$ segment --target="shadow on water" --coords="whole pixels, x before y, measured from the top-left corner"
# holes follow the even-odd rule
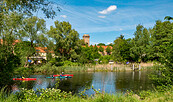
[[[60,89],[63,91],[69,92],[70,91],[74,93],[78,93],[86,88],[90,87],[91,89],[92,85],[94,88],[95,89],[99,90],[100,88],[100,92],[104,92],[108,93],[115,94],[118,92],[126,92],[127,90],[131,90],[135,92],[137,92],[141,90],[148,90],[152,89],[152,84],[147,75],[150,72],[148,71],[138,71],[134,72],[81,72],[71,73],[75,75],[71,78],[60,79],[58,80],[54,79],[50,79],[44,78],[48,75],[32,75],[28,77],[35,77],[38,79],[35,81],[16,81],[10,80],[11,82],[9,86],[13,86],[9,89],[14,92],[17,91],[19,91],[20,88],[32,89],[36,90],[38,88],[57,88],[57,83],[58,85],[58,89]],[[86,91],[87,92],[85,93],[89,95],[94,94],[94,90],[90,89]]]

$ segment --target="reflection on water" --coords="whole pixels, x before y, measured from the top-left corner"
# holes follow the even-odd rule
[[[117,92],[124,92],[127,90],[131,90],[135,92],[137,92],[141,90],[145,90],[152,89],[151,81],[148,79],[147,74],[151,71],[138,71],[134,72],[85,72],[71,73],[75,75],[71,78],[67,79],[60,79],[58,88],[64,91],[72,91],[73,93],[77,93],[84,90],[87,87],[92,87],[92,86],[96,89],[108,93],[114,94]],[[12,89],[13,93],[14,91],[18,91],[18,89],[23,88],[32,89],[36,90],[38,88],[55,88],[58,81],[55,79],[47,79],[45,75],[33,75],[29,77],[35,77],[38,79],[35,81],[14,81],[15,84],[13,85]],[[90,95],[94,93],[92,89],[90,89],[85,92]]]

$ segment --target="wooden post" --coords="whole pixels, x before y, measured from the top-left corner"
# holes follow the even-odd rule
[[[135,68],[134,67],[134,63],[133,66],[133,72]]]
[[[113,68],[111,63],[111,71],[113,71]]]
[[[139,70],[141,70],[141,67],[139,63]]]

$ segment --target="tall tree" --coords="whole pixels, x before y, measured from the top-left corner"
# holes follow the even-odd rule
[[[38,17],[34,16],[33,17],[27,18],[23,20],[22,25],[22,29],[20,31],[21,35],[22,33],[22,38],[27,38],[30,42],[30,46],[33,50],[35,46],[34,47],[34,42],[37,43],[41,42],[39,38],[43,38],[41,39],[42,41],[44,37],[42,36],[44,36],[43,33],[45,33],[46,29],[46,25],[44,19],[39,19]],[[28,62],[29,57],[33,55],[35,51],[31,53],[28,53],[26,60],[25,67],[27,64],[27,60]]]
[[[161,57],[162,54],[165,53],[166,49],[166,46],[168,46],[170,41],[172,40],[172,34],[173,24],[169,21],[162,22],[160,21],[156,21],[156,23],[154,27],[153,28],[151,35],[151,39],[152,39],[151,43],[151,47],[150,49],[152,50],[150,50],[153,55],[153,59],[155,59],[159,61]]]
[[[114,42],[113,48],[112,51],[112,56],[115,61],[127,61],[131,60],[130,54],[130,50],[129,52],[131,46],[130,45],[129,41],[128,40],[130,39],[125,40],[124,37],[125,36],[121,36],[117,38]]]
[[[146,61],[147,59],[147,45],[149,45],[149,40],[150,38],[148,30],[141,25],[138,25],[136,28],[136,32],[134,34],[135,38],[132,39],[132,46],[134,46],[130,49],[132,58],[136,61],[142,62],[140,61]]]
[[[55,40],[56,45],[54,46],[56,46],[55,51],[54,49],[56,55],[62,58],[63,61],[67,59],[67,60],[71,58],[74,59],[72,58],[76,59],[78,54],[80,53],[81,46],[78,32],[71,28],[71,24],[68,22],[62,21],[64,22],[55,21],[54,24],[55,22],[55,27],[51,26],[50,29],[48,33],[51,38]]]
[[[162,64],[156,68],[156,72],[155,75],[154,73],[152,78],[157,85],[166,86],[173,85],[173,73],[172,75],[173,69],[173,59],[172,61],[173,55],[173,23],[169,21],[160,22],[162,21],[156,21],[156,23],[151,34],[152,39],[152,43],[151,50],[154,55],[155,59],[160,63]],[[158,72],[160,72],[159,76],[158,73]]]

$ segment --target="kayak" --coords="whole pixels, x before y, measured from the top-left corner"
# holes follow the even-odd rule
[[[31,80],[37,80],[37,78],[13,78],[13,80],[28,80],[26,81]]]
[[[68,76],[66,77],[70,76],[73,77],[73,74],[65,74],[61,76]],[[53,77],[59,76],[61,75],[53,75]]]
[[[64,76],[57,76],[55,77],[45,77],[48,78],[67,78]]]

